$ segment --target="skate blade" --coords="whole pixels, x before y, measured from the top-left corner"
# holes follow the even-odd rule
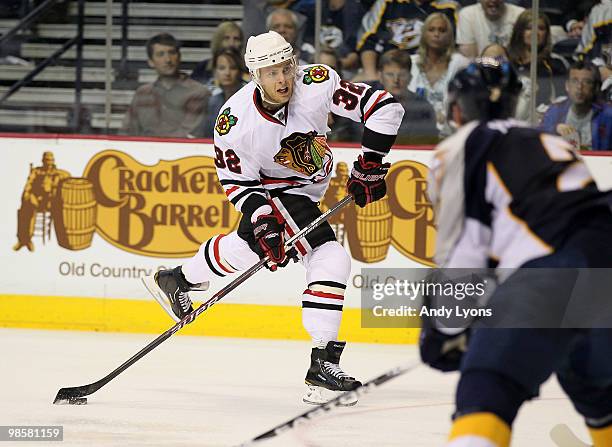
[[[160,305],[173,320],[177,323],[181,321],[174,313],[168,300],[165,294],[159,287],[155,281],[153,276],[146,276],[140,279],[144,286],[151,295]]]
[[[343,391],[334,391],[318,386],[308,385],[308,389],[302,398],[303,402],[312,405],[322,405],[343,394]],[[352,397],[343,399],[338,403],[341,406],[354,406],[358,401],[358,397]]]

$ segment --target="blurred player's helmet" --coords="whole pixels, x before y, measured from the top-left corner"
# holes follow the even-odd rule
[[[262,94],[264,93],[260,83],[259,73],[259,69],[266,67],[275,65],[289,60],[294,67],[297,65],[292,45],[285,40],[280,34],[274,31],[268,31],[268,32],[254,36],[249,37],[246,47],[245,58],[246,65],[252,77]]]
[[[448,89],[448,118],[452,118],[452,108],[456,103],[460,107],[463,121],[505,119],[512,117],[515,111],[517,101],[522,85],[515,70],[509,62],[504,59],[483,57],[485,58],[478,58],[466,68],[458,72],[450,83]]]

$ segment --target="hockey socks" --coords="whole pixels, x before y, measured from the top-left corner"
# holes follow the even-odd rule
[[[473,413],[458,417],[453,424],[446,447],[507,447],[510,445],[511,431],[509,425],[493,413],[482,412],[478,413]]]
[[[317,281],[309,284],[308,288],[303,292],[302,301],[302,318],[303,326],[312,338],[313,342],[313,347],[325,348],[328,342],[337,340],[342,314],[345,285],[330,281]]]

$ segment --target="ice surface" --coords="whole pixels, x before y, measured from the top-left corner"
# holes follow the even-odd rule
[[[310,344],[303,342],[174,336],[89,398],[87,405],[53,405],[52,401],[60,387],[85,385],[100,379],[151,341],[155,336],[102,333],[0,329],[0,425],[64,425],[63,443],[39,442],[33,445],[72,446],[233,446],[247,440],[312,407],[302,404],[303,380],[309,361]],[[354,407],[337,409],[325,417],[271,441],[261,442],[261,446],[360,447],[409,447],[442,446],[449,428],[456,374],[443,374],[421,366],[413,371],[384,385],[364,398]],[[554,446],[547,433],[558,423],[566,423],[584,440],[588,439],[586,430],[556,382],[552,379],[543,388],[542,397],[523,408],[515,425],[513,446]],[[368,379],[416,357],[416,346],[348,344],[341,362],[345,370],[361,379]],[[16,445],[22,447],[27,444],[5,442],[2,446]]]

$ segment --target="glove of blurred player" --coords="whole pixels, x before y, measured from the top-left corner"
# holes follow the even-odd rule
[[[467,351],[467,347],[469,336],[469,329],[461,330],[457,332],[446,334],[434,328],[424,324],[420,334],[419,343],[420,356],[423,362],[429,365],[433,368],[446,372],[459,370],[463,354]]]
[[[265,265],[273,272],[279,267],[285,267],[291,259],[297,262],[297,253],[294,247],[285,254],[284,241],[284,231],[285,223],[282,218],[274,214],[264,214],[259,216],[253,225],[253,229],[256,245],[256,252],[262,259],[267,256],[270,262]]]
[[[347,183],[347,190],[354,198],[356,204],[360,207],[364,207],[368,204],[383,198],[386,194],[386,188],[385,177],[390,167],[389,163],[382,163],[382,157],[376,154],[366,153],[365,156],[360,155],[354,163],[350,178]]]

